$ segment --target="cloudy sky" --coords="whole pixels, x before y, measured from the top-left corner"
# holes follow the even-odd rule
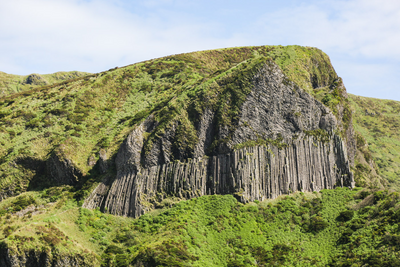
[[[144,60],[179,53],[218,48],[252,45],[288,45],[292,44],[317,47],[328,54],[337,72],[344,80],[348,92],[359,95],[381,98],[400,100],[400,0],[311,0],[307,1],[293,0],[228,0],[149,0],[145,1],[111,0],[0,0],[0,71],[13,74],[47,73],[76,70],[91,72],[99,72],[118,66],[123,66]]]

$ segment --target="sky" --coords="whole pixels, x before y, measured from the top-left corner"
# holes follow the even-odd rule
[[[283,0],[250,0],[244,1],[228,0],[146,0],[107,0],[0,0],[0,71],[12,74],[27,75],[33,73],[43,74],[75,70],[95,73],[154,58],[180,53],[229,47],[265,45],[297,45],[317,47],[329,55],[336,72],[342,77],[348,92],[353,94],[378,98],[400,100],[400,0],[311,0],[307,1]]]

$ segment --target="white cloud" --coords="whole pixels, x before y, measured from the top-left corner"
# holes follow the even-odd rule
[[[256,41],[268,44],[294,44],[318,47],[329,55],[339,75],[343,77],[348,91],[352,93],[367,96],[400,100],[400,95],[398,91],[400,64],[400,9],[400,1],[394,0],[377,1],[370,0],[337,1],[330,0],[326,1],[315,1],[310,4],[303,4],[265,13],[263,17],[258,19],[254,24],[253,30],[249,33],[249,37],[260,36]]]
[[[0,3],[0,29],[2,33],[0,45],[1,51],[8,51],[8,55],[4,55],[5,59],[0,61],[0,69],[5,70],[10,69],[5,65],[12,61],[9,57],[18,57],[23,58],[27,61],[34,61],[37,65],[36,72],[69,68],[90,71],[101,71],[119,64],[127,65],[138,61],[174,53],[186,52],[208,48],[220,47],[228,45],[229,40],[210,37],[210,29],[215,28],[208,22],[198,22],[186,15],[178,18],[170,14],[166,14],[167,18],[161,19],[153,15],[146,14],[142,16],[128,12],[122,8],[104,1],[93,1],[89,2],[60,0],[56,1],[46,0],[18,0]],[[19,72],[33,72],[29,69],[19,68],[15,66],[10,68]]]
[[[377,1],[373,0],[310,0],[302,3],[291,1],[273,2],[258,0],[248,3],[240,1],[232,1],[227,4],[223,1],[143,0],[138,1],[116,0],[22,0],[0,1],[0,71],[18,74],[28,74],[33,72],[46,73],[64,70],[76,70],[96,72],[170,54],[225,47],[248,45],[277,44],[295,44],[318,47],[330,55],[335,67],[343,78],[350,92],[357,93],[364,88],[370,88],[362,95],[372,95],[376,93],[370,85],[375,84],[393,91],[399,82],[398,75],[391,70],[400,63],[400,1],[396,0]]]
[[[285,9],[275,12],[267,13],[264,18],[258,21],[257,25],[265,31],[265,38],[271,40],[283,40],[290,44],[294,40],[303,45],[307,45],[316,46],[325,50],[334,50],[353,55],[360,55],[372,58],[384,57],[400,59],[400,33],[400,1],[394,0],[381,1],[367,0],[356,0],[354,1],[331,1],[325,2],[325,5],[303,5],[295,8]]]

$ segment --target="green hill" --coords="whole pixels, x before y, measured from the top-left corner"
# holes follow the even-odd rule
[[[59,83],[42,83],[40,78],[31,77],[37,87],[2,96],[0,102],[0,266],[7,266],[61,266],[332,266],[398,266],[399,194],[377,189],[385,184],[383,176],[395,187],[397,181],[379,160],[379,154],[388,162],[395,159],[373,142],[375,131],[361,123],[363,104],[354,95],[348,99],[343,83],[334,70],[327,55],[315,48],[295,46],[263,46],[221,49],[182,54],[147,61]],[[355,155],[353,168],[357,185],[371,188],[341,188],[305,193],[298,192],[275,199],[242,204],[232,195],[218,195],[204,196],[184,201],[178,196],[165,198],[147,213],[137,219],[115,216],[102,211],[82,208],[83,203],[100,182],[108,181],[116,176],[115,158],[123,140],[150,117],[154,119],[154,127],[144,136],[143,155],[149,153],[158,143],[159,138],[176,125],[176,134],[171,155],[175,160],[186,159],[192,152],[198,140],[195,129],[207,108],[216,112],[215,122],[220,132],[237,127],[238,115],[241,107],[251,90],[253,79],[262,66],[275,62],[284,73],[283,84],[288,85],[295,84],[292,94],[299,95],[295,88],[301,88],[330,109],[338,125],[334,134],[323,130],[298,132],[317,143],[324,143],[333,134],[340,136],[347,143],[349,158]],[[241,147],[260,145],[286,148],[289,141],[278,135],[272,137],[262,136],[237,145]],[[229,142],[229,138],[215,138],[207,153],[211,156]],[[49,174],[59,170],[75,180],[67,186]],[[303,115],[299,112],[293,111],[290,117],[283,117],[289,122]],[[354,136],[352,122],[359,134]]]
[[[16,75],[0,72],[0,97],[11,94],[24,91],[33,89],[34,88],[52,84],[74,79],[88,75],[89,73],[74,71],[69,72],[59,72],[51,74],[34,74],[22,76],[23,75]]]
[[[364,137],[366,142],[360,142],[359,151],[364,151],[368,153],[366,157],[369,161],[367,165],[365,160],[363,165],[357,165],[355,170],[361,173],[366,177],[375,175],[374,169],[378,169],[378,174],[387,182],[389,187],[399,190],[400,182],[399,178],[400,172],[400,138],[399,134],[400,124],[400,102],[391,100],[386,100],[370,98],[352,95],[349,94],[350,104],[354,112],[353,116],[354,120],[354,128],[360,135]]]
[[[330,63],[329,57],[318,49],[295,46],[262,46],[203,51],[160,58],[125,67],[87,76],[68,82],[40,87],[0,98],[0,198],[15,195],[29,189],[40,188],[50,182],[46,177],[45,163],[53,152],[67,159],[84,178],[81,182],[89,178],[94,164],[98,159],[101,151],[111,158],[115,155],[121,143],[137,124],[152,113],[160,125],[146,139],[146,149],[150,149],[155,139],[173,122],[179,121],[182,136],[179,146],[191,149],[196,141],[193,131],[197,118],[204,108],[208,106],[218,111],[218,124],[231,125],[249,90],[250,82],[249,77],[263,64],[269,59],[274,59],[287,76],[294,82],[330,107],[338,117],[343,116],[344,132],[350,122],[351,115],[347,101],[341,93],[345,89]],[[329,87],[336,86],[334,90]]]

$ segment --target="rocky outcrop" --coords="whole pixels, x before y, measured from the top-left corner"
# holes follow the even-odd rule
[[[103,149],[101,149],[99,153],[99,160],[97,161],[98,167],[101,173],[103,173],[103,174],[107,172],[109,166],[108,157],[106,151]]]
[[[233,194],[242,202],[267,199],[297,191],[316,191],[337,186],[354,187],[354,180],[351,172],[345,143],[335,132],[338,126],[338,122],[330,110],[288,79],[274,62],[270,61],[254,76],[252,89],[246,100],[242,105],[234,127],[215,125],[215,114],[213,110],[206,108],[196,126],[198,141],[192,152],[193,158],[184,158],[180,160],[174,160],[171,153],[176,127],[175,123],[155,140],[150,150],[144,151],[145,137],[157,127],[157,123],[151,116],[135,128],[121,146],[116,158],[117,176],[109,188],[102,183],[87,201],[87,207],[101,207],[112,214],[137,217],[152,209],[157,203],[170,196],[186,199],[209,194]],[[213,142],[219,144],[210,150]]]
[[[105,202],[106,210],[112,214],[136,217],[141,215],[153,208],[154,204],[169,196],[173,196],[184,199],[213,194],[233,194],[242,202],[267,199],[297,191],[318,191],[322,189],[331,189],[337,186],[353,186],[353,178],[350,169],[345,146],[340,137],[334,135],[331,140],[325,143],[317,141],[310,137],[295,141],[287,147],[280,149],[274,146],[258,146],[239,149],[226,154],[221,154],[207,158],[189,159],[186,163],[178,161],[130,172],[120,172],[111,187]]]
[[[98,207],[104,209],[104,204],[109,190],[111,185],[112,178],[110,175],[106,175],[102,181],[91,193],[88,198],[86,198],[82,206],[82,207],[90,209],[94,209]]]
[[[89,257],[81,255],[52,255],[46,252],[36,251],[33,250],[20,253],[19,254],[7,248],[2,248],[0,251],[0,266],[5,267],[67,267],[90,266],[101,266],[98,262],[93,256]]]
[[[275,63],[271,62],[267,65],[258,72],[258,73],[253,79],[254,86],[242,107],[238,126],[234,132],[229,147],[247,140],[254,140],[260,136],[264,138],[268,137],[273,139],[278,135],[282,136],[285,140],[291,140],[295,135],[299,135],[306,130],[313,130],[321,128],[327,131],[331,131],[336,128],[337,124],[335,117],[328,108],[297,86],[287,78]],[[220,137],[225,138],[229,133]]]
[[[41,85],[39,86],[47,85],[48,83],[41,75],[37,74],[31,74],[26,78],[25,83],[31,85]]]
[[[59,185],[75,185],[82,175],[79,169],[76,168],[73,163],[70,159],[64,157],[58,153],[53,153],[50,157],[46,162],[46,170],[48,175],[51,179],[54,184]]]

